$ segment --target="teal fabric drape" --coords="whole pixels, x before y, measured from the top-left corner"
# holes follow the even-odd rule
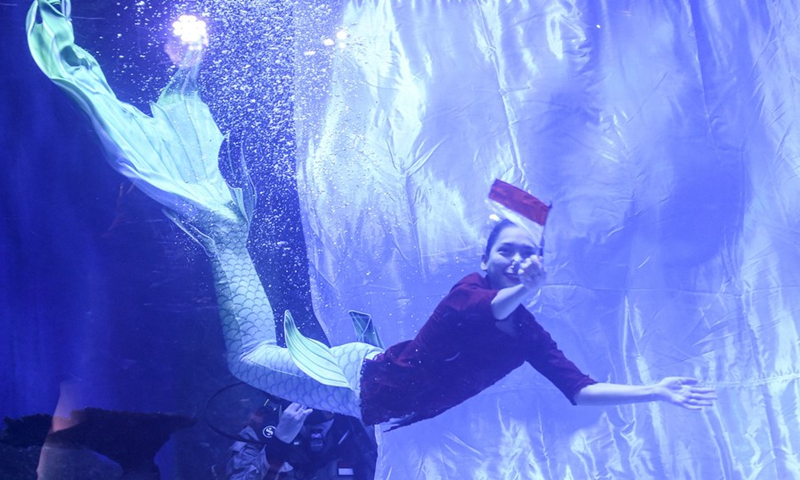
[[[484,200],[495,177],[518,185],[554,204],[545,236],[548,283],[532,310],[570,358],[596,379],[625,383],[651,383],[667,375],[691,375],[718,389],[717,406],[696,413],[661,404],[600,408],[574,408],[530,368],[523,367],[498,385],[436,419],[383,435],[379,478],[390,479],[785,478],[798,476],[798,318],[800,166],[796,73],[800,64],[800,10],[793,2],[383,1],[337,1],[325,8],[304,1],[295,5],[297,171],[315,310],[336,344],[353,338],[346,310],[370,311],[386,344],[412,337],[455,280],[477,269],[489,211]]]

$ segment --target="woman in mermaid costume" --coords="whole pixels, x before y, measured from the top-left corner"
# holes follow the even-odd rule
[[[198,93],[196,81],[202,48],[190,49],[185,62],[151,107],[152,117],[117,99],[93,56],[74,43],[69,0],[35,0],[28,15],[27,28],[30,51],[43,72],[70,95],[89,116],[115,170],[127,177],[142,191],[165,207],[165,214],[203,247],[210,256],[230,372],[243,381],[267,392],[313,408],[354,416],[371,425],[391,421],[398,427],[434,416],[472,397],[526,362],[552,381],[573,404],[606,404],[664,401],[695,410],[713,403],[713,390],[697,386],[694,379],[671,376],[653,385],[635,386],[595,382],[566,359],[549,335],[520,304],[538,288],[544,272],[534,241],[525,230],[510,222],[500,223],[490,237],[481,264],[487,275],[473,274],[462,279],[442,301],[415,339],[384,350],[369,320],[363,314],[351,314],[361,337],[370,340],[329,347],[300,335],[288,311],[283,319],[288,349],[277,345],[274,314],[247,250],[247,239],[254,202],[252,188],[229,188],[220,172],[217,161],[223,137]]]

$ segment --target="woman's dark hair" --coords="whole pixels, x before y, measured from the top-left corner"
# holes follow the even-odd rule
[[[488,236],[486,245],[484,253],[487,257],[489,255],[491,250],[499,235],[503,230],[509,227],[516,227],[517,224],[507,219],[503,219],[495,225]]]

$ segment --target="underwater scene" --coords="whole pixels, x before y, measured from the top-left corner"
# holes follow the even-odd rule
[[[0,0],[3,21],[0,210],[0,479],[328,480],[800,479],[800,143],[798,85],[800,66],[800,7],[790,0],[768,2],[504,0]]]

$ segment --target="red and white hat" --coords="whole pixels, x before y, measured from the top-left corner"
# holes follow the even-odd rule
[[[500,180],[495,180],[489,192],[489,204],[493,211],[502,218],[506,218],[529,232],[537,244],[543,247],[543,238],[545,225],[549,211],[551,207],[532,195],[519,188]]]

